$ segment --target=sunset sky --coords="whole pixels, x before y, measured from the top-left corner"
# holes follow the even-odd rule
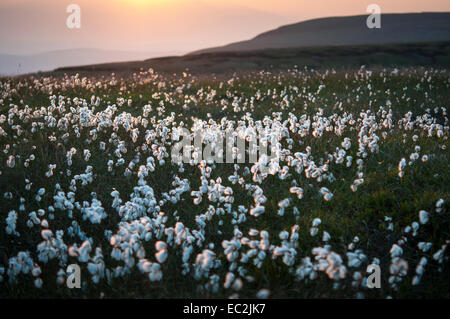
[[[381,7],[383,13],[433,11],[450,11],[450,0],[372,0],[368,1],[352,0],[164,0],[0,0],[0,53],[19,54],[33,54],[53,50],[77,48],[94,48],[115,50],[183,53],[202,48],[220,45],[251,38],[260,33],[282,25],[320,17],[366,14],[368,4],[375,3]],[[81,29],[68,29],[66,25],[67,16],[66,7],[72,3],[80,5],[82,11],[81,18]]]

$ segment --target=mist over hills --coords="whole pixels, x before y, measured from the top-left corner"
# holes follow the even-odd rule
[[[198,50],[190,54],[218,52],[232,52],[256,50],[321,46],[334,46],[403,43],[416,43],[446,41],[450,41],[450,13],[442,13],[416,13],[394,14],[381,14],[381,29],[368,29],[366,22],[369,15],[321,18],[283,26],[263,33],[250,40],[233,43],[223,46]]]
[[[126,51],[104,50],[87,48],[85,49],[60,50],[45,52],[40,54],[28,55],[22,55],[0,54],[0,75],[15,75],[43,71],[49,71],[59,67],[104,63],[109,62],[116,62],[136,60],[143,60],[148,58],[170,54],[174,54],[174,52],[132,52]]]

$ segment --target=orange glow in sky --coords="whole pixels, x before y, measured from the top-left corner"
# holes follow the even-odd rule
[[[366,9],[369,4],[376,3],[381,7],[382,13],[434,11],[450,11],[450,1],[446,0],[339,0],[171,0],[0,0],[0,53],[35,53],[59,49],[78,48],[94,48],[132,51],[173,52],[181,53],[248,39],[260,33],[283,25],[321,17],[367,14]],[[81,23],[82,27],[78,30],[69,30],[66,26],[66,7],[73,3],[78,4],[82,9]]]

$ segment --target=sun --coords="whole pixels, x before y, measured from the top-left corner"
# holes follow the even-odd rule
[[[173,2],[173,0],[122,0],[122,2],[130,3],[131,4],[143,6],[147,5],[158,4],[162,4],[170,2]]]

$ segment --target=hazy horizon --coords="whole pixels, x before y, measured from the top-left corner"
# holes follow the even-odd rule
[[[400,0],[395,3],[386,0],[372,1],[348,0],[344,2],[326,0],[314,2],[299,0],[148,0],[98,0],[94,2],[86,0],[3,0],[0,4],[0,26],[1,54],[22,55],[33,55],[51,51],[83,48],[133,52],[170,52],[185,53],[204,48],[222,45],[251,38],[262,32],[288,24],[318,18],[367,14],[366,9],[368,5],[375,2],[381,7],[383,13],[443,12],[450,11],[450,2],[446,0],[431,0],[426,3]],[[81,29],[69,29],[66,25],[67,16],[66,7],[73,2],[81,7]]]

